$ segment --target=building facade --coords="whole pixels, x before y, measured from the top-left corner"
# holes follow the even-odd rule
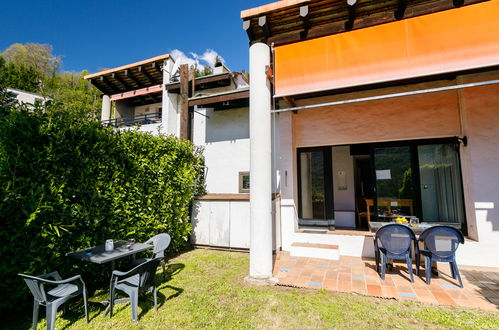
[[[251,130],[251,255],[250,278],[271,279],[272,235],[262,235],[262,231],[272,232],[273,219],[271,193],[280,195],[280,232],[283,250],[292,252],[297,243],[319,243],[334,246],[340,256],[374,257],[372,223],[389,222],[400,215],[423,224],[447,224],[460,229],[468,239],[458,250],[458,264],[499,267],[499,258],[493,254],[499,250],[499,180],[497,151],[499,142],[499,37],[491,32],[499,28],[495,13],[499,12],[499,1],[421,1],[410,3],[395,1],[297,1],[276,2],[241,12],[243,26],[250,40],[250,71],[251,75],[250,116],[263,123]]]
[[[213,74],[198,77],[186,66],[179,65],[166,53],[160,56],[86,76],[103,94],[102,123],[123,130],[137,130],[154,134],[174,135],[180,138],[191,140],[195,145],[204,148],[206,189],[208,194],[194,201],[192,219],[194,231],[192,237],[193,243],[197,245],[239,249],[249,249],[249,118],[248,97],[249,93],[248,78],[245,73],[232,72],[221,63],[215,66]]]

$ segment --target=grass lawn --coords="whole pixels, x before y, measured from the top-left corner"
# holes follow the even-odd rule
[[[82,304],[78,304],[64,316],[60,313],[55,328],[94,329],[130,329],[140,328],[153,329],[176,328],[280,328],[288,329],[317,328],[488,328],[499,329],[499,313],[470,309],[439,307],[412,302],[389,300],[353,294],[347,294],[315,290],[278,287],[258,287],[247,284],[243,279],[248,270],[249,254],[206,250],[195,250],[185,253],[170,261],[171,280],[165,282],[160,270],[157,279],[159,286],[158,302],[159,306],[157,313],[152,307],[152,294],[147,295],[147,301],[139,302],[139,323],[132,324],[129,304],[118,304],[112,319],[101,316],[103,308],[96,304],[90,304],[90,324],[85,324]],[[31,318],[22,323],[15,326],[26,329],[30,326]],[[105,292],[90,299],[96,301],[105,299]],[[38,323],[39,329],[45,328],[45,319]],[[43,307],[39,314],[44,315]]]

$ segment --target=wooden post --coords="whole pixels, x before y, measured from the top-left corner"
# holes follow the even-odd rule
[[[180,65],[180,112],[179,139],[188,139],[188,105],[189,83],[189,68],[187,64],[182,64],[184,65]]]

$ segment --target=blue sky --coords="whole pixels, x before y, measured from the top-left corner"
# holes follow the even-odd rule
[[[170,0],[151,0],[147,1],[135,0],[23,0],[2,2],[0,9],[0,52],[13,43],[37,42],[52,44],[55,55],[63,55],[64,71],[79,71],[86,69],[90,72],[95,72],[102,68],[111,68],[159,55],[178,49],[186,53],[192,52],[201,55],[208,49],[213,49],[221,55],[232,70],[237,71],[248,68],[248,39],[242,27],[239,11],[272,2],[272,0],[219,0],[215,1],[189,0],[178,1]]]

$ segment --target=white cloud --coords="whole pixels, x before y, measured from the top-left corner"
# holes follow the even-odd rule
[[[209,66],[209,67],[213,68],[216,62],[217,57],[224,63],[225,63],[224,59],[213,49],[208,49],[202,54],[198,54],[193,52],[189,52],[189,56],[182,51],[177,49],[175,49],[170,52],[170,54],[176,62],[180,62],[180,64],[197,65],[199,70],[203,70],[205,66]]]

